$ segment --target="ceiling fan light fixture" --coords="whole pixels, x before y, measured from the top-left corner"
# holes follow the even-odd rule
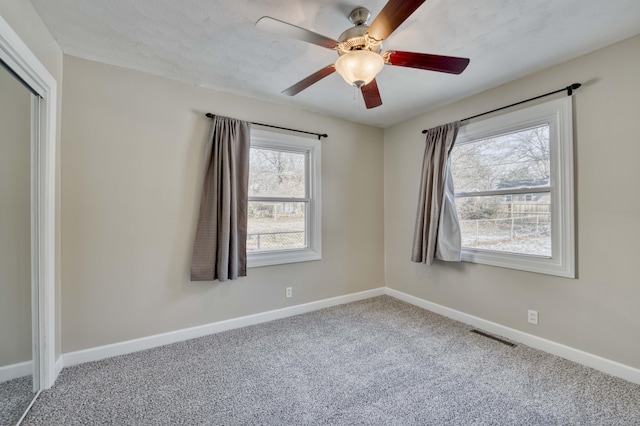
[[[383,58],[377,53],[367,50],[354,50],[346,53],[340,56],[335,63],[335,69],[349,85],[353,85],[357,87],[361,87],[371,82],[382,69],[385,63]]]

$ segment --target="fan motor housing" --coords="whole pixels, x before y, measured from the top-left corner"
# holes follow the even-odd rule
[[[340,43],[338,50],[339,55],[342,55],[350,51],[357,50],[369,50],[379,54],[381,48],[381,44],[373,44],[369,43],[365,35],[370,27],[366,25],[357,25],[345,31],[339,36],[338,40]]]

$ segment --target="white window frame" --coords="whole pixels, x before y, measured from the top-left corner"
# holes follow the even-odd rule
[[[508,253],[468,248],[462,248],[462,261],[491,265],[570,278],[575,278],[574,178],[573,155],[573,130],[572,97],[566,97],[510,113],[465,125],[460,128],[455,144],[457,146],[514,132],[541,125],[549,125],[550,172],[552,257]]]
[[[306,191],[308,206],[305,219],[305,223],[307,247],[300,249],[286,249],[247,253],[247,267],[250,268],[318,260],[322,259],[321,239],[321,140],[287,134],[251,129],[251,147],[278,150],[305,154],[307,160]],[[253,201],[251,196],[248,201]]]

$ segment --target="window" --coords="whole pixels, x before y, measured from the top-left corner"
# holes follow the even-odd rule
[[[320,141],[307,138],[251,129],[251,136],[247,243],[248,267],[254,267],[321,259],[321,235],[320,230],[321,218],[320,195]]]
[[[572,107],[571,98],[567,97],[461,127],[451,157],[451,164],[456,192],[456,203],[462,236],[462,261],[467,261],[574,278],[573,169]]]

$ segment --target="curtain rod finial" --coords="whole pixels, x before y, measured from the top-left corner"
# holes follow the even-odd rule
[[[578,83],[574,83],[569,86],[566,87],[568,97],[572,95],[574,90],[578,89],[583,84]]]
[[[208,118],[213,118],[214,116],[215,115],[211,113],[207,113],[204,115]]]

